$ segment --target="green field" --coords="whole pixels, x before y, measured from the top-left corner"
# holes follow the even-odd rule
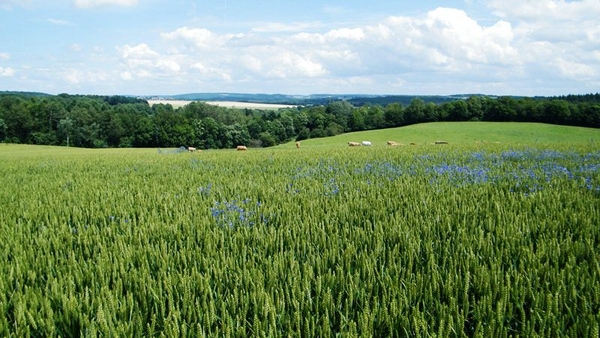
[[[189,153],[166,149],[84,149],[0,144],[0,258],[0,336],[190,336],[288,336],[292,337],[485,336],[598,337],[600,318],[600,153],[598,130],[527,124],[439,123],[303,141],[299,150],[292,144],[246,151],[218,150]],[[348,148],[347,141],[372,140],[373,147]],[[402,147],[385,146],[387,140],[418,145]],[[431,145],[432,141],[444,139],[448,145]]]
[[[600,143],[600,129],[564,126],[534,123],[499,122],[437,122],[435,123],[426,123],[396,128],[342,134],[337,136],[320,139],[312,139],[301,141],[304,146],[346,146],[348,142],[368,140],[372,142],[374,146],[385,146],[387,141],[394,141],[404,144],[416,143],[418,145],[429,145],[437,141],[446,141],[452,144],[468,145],[473,144],[500,143],[513,146],[526,144],[532,146],[536,145],[567,143]],[[294,147],[293,142],[281,147]]]

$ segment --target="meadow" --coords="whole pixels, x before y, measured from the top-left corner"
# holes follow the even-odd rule
[[[296,107],[292,105],[265,103],[240,102],[234,101],[206,101],[205,104],[213,105],[230,108],[249,109],[276,110],[281,108],[285,108]],[[175,109],[183,107],[188,104],[196,101],[176,100],[148,100],[148,104],[151,106],[155,104],[168,104],[172,105]]]
[[[534,128],[520,134],[512,129],[497,132],[502,142],[491,138],[492,129],[453,135],[444,123],[434,132],[418,132],[433,125],[304,141],[298,150],[291,144],[242,152],[218,150],[189,153],[166,149],[81,149],[0,144],[0,258],[0,336],[236,336],[346,337],[425,336],[453,337],[486,336],[598,337],[600,318],[600,151],[596,130],[579,137],[579,128],[553,133]],[[373,140],[374,147],[346,147],[345,141]],[[384,140],[406,141],[417,146],[387,147]],[[430,140],[440,137],[453,142],[446,145],[430,145]],[[540,141],[543,132],[551,142]]]

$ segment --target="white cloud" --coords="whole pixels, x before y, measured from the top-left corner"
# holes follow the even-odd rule
[[[264,33],[281,33],[300,32],[306,30],[313,29],[322,25],[318,22],[297,22],[291,23],[271,22],[267,22],[269,23],[264,23],[256,27],[252,28],[251,32]]]
[[[74,5],[78,8],[89,8],[108,5],[125,6],[134,6],[138,4],[138,0],[75,0]]]
[[[161,36],[164,40],[182,42],[185,47],[194,49],[209,50],[213,50],[221,47],[231,39],[237,36],[238,37],[243,36],[230,34],[220,35],[214,33],[207,29],[201,28],[194,28],[182,27],[170,33],[162,33]]]
[[[564,0],[489,0],[488,5],[498,16],[510,19],[515,19],[531,21],[550,21],[554,22],[559,21],[581,21],[582,19],[595,20],[600,16],[600,0],[594,0],[566,1]]]
[[[127,80],[131,80],[135,78],[155,78],[167,76],[173,76],[179,74],[181,70],[180,66],[173,56],[166,55],[162,55],[152,49],[146,44],[140,44],[135,46],[131,46],[127,45],[117,48],[122,60],[122,67],[126,69],[121,72],[121,78]]]
[[[75,86],[96,82],[103,76],[110,83],[123,83],[124,91],[133,88],[160,88],[169,82],[169,90],[221,90],[299,92],[444,93],[462,91],[520,94],[544,94],[554,80],[563,83],[587,83],[587,89],[600,78],[600,28],[595,17],[600,17],[600,0],[571,1],[545,0],[491,0],[487,3],[497,16],[478,20],[469,12],[453,8],[437,8],[418,16],[392,16],[376,21],[369,20],[327,27],[316,21],[287,23],[261,22],[241,32],[216,30],[188,25],[162,32],[146,40],[117,46],[111,51],[98,46],[85,48],[90,53],[70,54],[71,58],[86,57],[78,70],[70,69],[60,74],[65,81]],[[135,5],[138,1],[97,0],[73,0],[78,7],[85,8],[102,5]],[[13,76],[16,72],[11,68],[0,68],[0,76]],[[92,64],[105,71],[87,71],[84,67]],[[79,44],[71,44],[71,51],[84,51]],[[0,61],[11,58],[7,53],[0,53]],[[55,24],[69,24],[60,20],[48,19]],[[24,72],[23,66],[19,66],[19,76]]]
[[[83,71],[78,69],[74,69],[70,68],[72,69],[67,69],[63,71],[63,77],[66,82],[72,85],[76,85],[84,83],[88,84],[90,83],[105,82],[108,78],[108,74],[103,71]]]
[[[52,24],[60,26],[69,26],[73,24],[69,22],[64,20],[50,18],[46,20]]]
[[[600,75],[600,59],[594,56],[594,51],[600,50],[600,27],[597,22],[600,15],[600,0],[565,1],[559,0],[490,0],[487,5],[499,16],[513,23],[515,34],[516,45],[527,67],[528,75],[538,78],[554,78],[558,77],[571,81],[591,81]]]
[[[158,52],[153,51],[147,44],[143,43],[135,46],[126,45],[122,47],[117,47],[117,49],[120,53],[123,58],[127,59],[132,58],[139,59],[148,58],[152,58],[158,55]]]
[[[16,72],[13,68],[9,67],[0,67],[0,77],[12,77],[14,76]],[[0,52],[0,61],[6,61],[10,59],[10,54],[4,52]]]
[[[124,81],[129,81],[133,80],[133,76],[129,71],[125,71],[120,74],[121,79],[126,80]]]
[[[197,62],[189,67],[193,70],[192,75],[193,77],[197,73],[201,74],[200,82],[217,81],[222,80],[229,83],[232,79],[230,72],[226,69],[210,67],[206,67],[205,65],[200,62]]]
[[[290,81],[308,79],[313,83],[333,83],[327,77],[338,79],[349,78],[335,83],[343,83],[347,86],[368,86],[381,80],[379,76],[387,78],[382,85],[404,83],[403,77],[416,71],[443,71],[449,74],[459,74],[463,77],[471,71],[490,77],[506,75],[505,67],[520,66],[522,62],[515,44],[515,33],[510,23],[504,20],[485,26],[470,18],[464,11],[446,8],[439,8],[422,17],[390,17],[374,26],[341,27],[320,33],[286,31],[282,28],[269,30],[253,29],[249,34],[220,34],[204,28],[181,27],[175,30],[159,34],[164,43],[151,47],[147,44],[117,47],[123,62],[123,77],[127,79],[158,77],[176,74],[179,80],[191,82],[222,81],[237,83],[245,83],[265,81]],[[266,31],[278,31],[276,36]]]
[[[0,67],[0,77],[12,77],[15,75],[15,71],[13,68],[9,67],[6,68]]]
[[[44,2],[41,0],[0,0],[0,9],[5,10],[12,10],[13,6],[17,6],[29,9],[33,8],[38,5],[38,4]]]

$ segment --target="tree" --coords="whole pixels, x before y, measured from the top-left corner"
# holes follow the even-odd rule
[[[569,121],[570,117],[570,111],[568,102],[564,100],[553,99],[545,102],[544,107],[545,122],[556,124],[565,124]]]
[[[352,114],[350,118],[348,126],[351,132],[352,131],[360,131],[365,130],[365,116],[366,112],[364,108],[360,106],[360,108],[353,110]]]
[[[335,122],[333,122],[329,124],[325,130],[326,135],[329,136],[333,136],[341,134],[344,132],[344,127]]]
[[[154,134],[154,126],[152,121],[150,117],[144,114],[139,114],[135,121],[135,132],[133,136],[133,147],[148,147],[159,146],[155,141]]]
[[[470,117],[471,120],[478,121],[482,119],[483,117],[483,112],[482,101],[480,97],[475,95],[469,97],[466,102]]]
[[[59,133],[63,136],[66,142],[66,146],[69,147],[70,143],[70,137],[73,132],[74,128],[73,127],[73,120],[69,117],[67,116],[59,121],[58,129]]]
[[[364,122],[365,122],[365,129],[377,129],[385,127],[385,115],[383,109],[378,105],[368,107]]]
[[[326,107],[326,113],[331,115],[334,117],[337,124],[342,126],[344,131],[348,130],[348,122],[354,108],[351,104],[346,101],[333,101],[329,103]]]
[[[221,125],[211,117],[209,117],[202,120],[203,130],[203,134],[199,137],[203,142],[203,147],[209,149],[213,148],[214,149],[222,148],[223,144],[222,144],[220,135],[221,133]]]
[[[296,141],[299,141],[307,139],[310,137],[310,130],[307,128],[305,127],[301,129],[296,137]]]
[[[484,120],[493,121],[514,121],[517,116],[516,105],[517,107],[516,101],[510,97],[505,96],[495,99],[491,98],[487,98],[484,102]]]
[[[0,142],[2,142],[5,140],[6,136],[7,127],[5,121],[4,123],[4,119],[0,118]]]
[[[415,98],[411,100],[410,105],[406,108],[405,113],[405,121],[409,124],[413,124],[423,122],[425,109],[425,104],[423,100],[419,98]]]
[[[403,125],[404,121],[404,109],[401,103],[390,103],[385,107],[384,112],[387,127],[397,127]]]
[[[433,102],[429,102],[425,105],[424,112],[424,122],[434,122],[440,120],[445,120],[448,116],[446,112]]]
[[[468,105],[465,101],[460,100],[449,102],[442,104],[442,108],[447,108],[448,114],[448,120],[453,121],[469,121],[470,117]]]
[[[268,132],[262,132],[259,136],[259,140],[260,140],[263,147],[269,147],[273,146],[277,144],[275,137],[274,137]]]

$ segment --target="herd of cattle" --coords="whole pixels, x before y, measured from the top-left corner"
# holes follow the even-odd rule
[[[373,144],[369,141],[364,141],[360,142],[348,142],[348,145],[352,147],[361,146],[370,146]],[[387,141],[387,145],[390,146],[403,146],[406,144],[395,142],[397,141]],[[446,141],[435,141],[434,144],[448,144],[448,142]],[[416,145],[416,143],[412,142],[411,141],[410,145]]]
[[[364,141],[360,142],[348,142],[349,147],[366,146],[372,146],[372,142],[368,141]],[[387,141],[387,145],[390,146],[404,146],[405,144],[394,142],[396,141]],[[245,151],[249,149],[246,146],[242,145],[238,145],[236,148],[237,151]],[[194,147],[187,147],[187,152],[192,152],[201,151],[201,149],[198,149]],[[440,144],[448,144],[448,142],[446,141],[436,141],[433,143],[437,145]],[[300,149],[300,142],[296,142],[295,144],[296,148]],[[412,142],[411,141],[410,145],[416,145],[416,143]]]

